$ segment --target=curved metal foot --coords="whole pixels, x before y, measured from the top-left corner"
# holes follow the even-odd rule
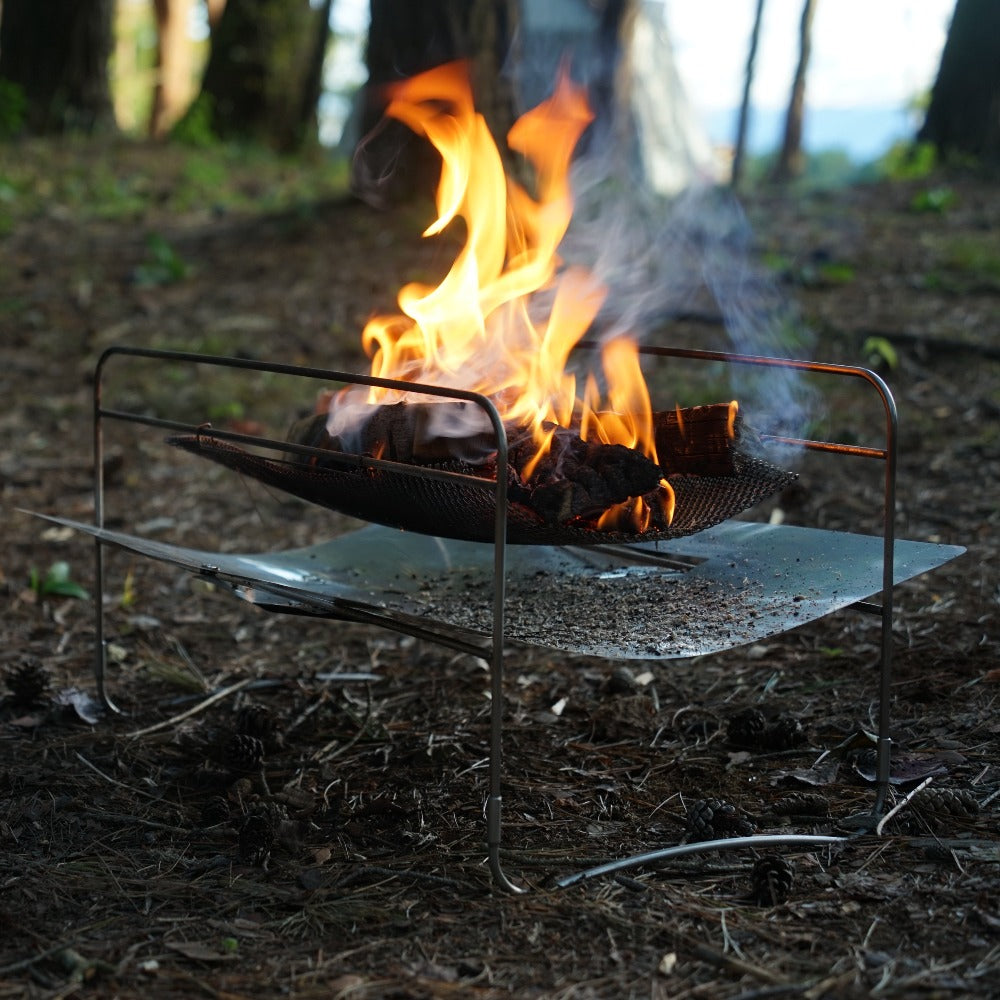
[[[497,795],[490,795],[487,804],[488,854],[489,865],[494,882],[501,890],[513,894],[525,894],[528,890],[512,882],[503,870],[499,854],[500,850],[501,810],[501,797]]]
[[[101,639],[95,650],[95,660],[94,673],[97,697],[100,703],[105,710],[113,714],[123,715],[125,713],[113,701],[107,693],[105,672],[106,668],[107,641]]]

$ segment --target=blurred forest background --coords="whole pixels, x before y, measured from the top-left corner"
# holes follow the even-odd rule
[[[561,0],[543,5],[507,0],[371,0],[367,10],[359,0],[3,0],[0,7],[0,139],[79,133],[170,141],[201,149],[229,142],[315,162],[321,152],[331,175],[380,119],[383,85],[452,58],[470,59],[480,107],[498,136],[504,134],[518,112],[544,96],[561,58],[571,52],[572,73],[586,83],[599,120],[591,131],[616,148],[653,188],[671,194],[694,180],[832,183],[928,170],[935,158],[996,163],[1000,154],[1000,10],[991,0],[957,0],[934,88],[912,94],[915,134],[871,164],[856,164],[839,149],[803,152],[803,127],[809,116],[808,80],[818,0],[802,2],[797,57],[780,144],[765,156],[748,157],[747,138],[753,114],[752,88],[766,0],[754,0],[742,95],[732,95],[739,112],[731,142],[712,149],[686,95],[666,29],[665,4],[625,0]],[[398,163],[397,135],[379,139],[388,157]],[[886,52],[908,45],[905,37],[885,39]],[[17,186],[7,177],[3,187],[7,203],[17,195]]]

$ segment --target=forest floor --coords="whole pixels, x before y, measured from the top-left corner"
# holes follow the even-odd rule
[[[752,252],[812,331],[811,354],[822,361],[880,366],[900,407],[897,525],[901,537],[967,546],[965,556],[897,588],[891,713],[895,760],[890,806],[932,778],[876,835],[851,821],[874,802],[869,733],[877,722],[878,619],[848,610],[724,654],[669,661],[610,661],[512,645],[505,658],[504,864],[528,894],[496,891],[484,859],[489,682],[482,660],[387,631],[266,613],[165,565],[108,550],[103,599],[111,691],[124,714],[100,714],[94,699],[92,602],[72,593],[95,588],[92,541],[19,510],[93,521],[92,400],[95,362],[109,345],[157,346],[361,371],[360,328],[373,310],[390,310],[400,283],[442,273],[455,241],[419,241],[426,205],[384,213],[254,165],[129,144],[101,147],[7,149],[0,159],[0,649],[0,997],[689,997],[995,997],[1000,974],[1000,207],[996,184],[957,173],[800,196],[754,193],[745,204],[755,232]],[[326,539],[356,524],[161,445],[162,433],[127,427],[108,440],[106,514],[108,526],[214,551],[278,550]],[[109,393],[142,411],[279,430],[313,398],[271,378],[118,361],[108,367]],[[799,461],[796,486],[745,517],[875,534],[881,529],[881,464],[814,453]],[[556,889],[552,880],[597,862],[752,825],[760,832],[845,835],[835,847],[786,849],[773,867],[777,900],[763,896],[752,850],[690,856]],[[813,392],[813,426],[834,439],[878,443],[881,413],[838,387]],[[656,340],[720,346],[720,329],[693,316],[655,331]],[[739,734],[753,709],[777,735],[762,744]],[[730,804],[696,830],[691,815],[710,799]],[[258,746],[233,736],[258,733],[265,747],[261,767],[245,762]]]

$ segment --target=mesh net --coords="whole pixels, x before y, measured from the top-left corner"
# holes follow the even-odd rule
[[[493,542],[496,510],[495,480],[483,477],[483,469],[456,462],[433,466],[433,470],[476,476],[483,485],[460,478],[429,477],[421,466],[408,466],[404,472],[372,467],[344,468],[262,456],[226,442],[202,434],[171,437],[169,443],[243,473],[290,494],[350,516],[391,527],[460,540]],[[733,476],[706,476],[679,474],[668,477],[676,498],[675,516],[669,527],[637,532],[599,530],[581,519],[555,524],[544,521],[534,510],[515,500],[508,500],[507,541],[512,544],[587,545],[664,540],[693,534],[738,514],[786,487],[796,476],[752,455],[736,454]]]

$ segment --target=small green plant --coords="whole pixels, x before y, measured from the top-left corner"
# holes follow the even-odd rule
[[[947,267],[968,277],[983,282],[1000,282],[1000,254],[992,234],[970,234],[949,239],[943,247],[943,262]]]
[[[212,404],[209,408],[208,413],[208,417],[210,421],[220,422],[243,419],[246,413],[244,405],[238,400],[231,400]]]
[[[23,87],[9,80],[0,79],[0,139],[7,139],[19,133],[24,125],[27,108],[27,102]]]
[[[147,238],[148,260],[134,270],[134,279],[136,284],[149,287],[175,283],[186,277],[190,270],[189,266],[161,235],[153,233]]]
[[[137,600],[137,595],[135,587],[134,571],[130,568],[126,574],[123,584],[122,594],[120,600],[120,606],[126,610],[133,608]]]
[[[898,142],[891,147],[877,163],[878,172],[887,179],[896,181],[905,180],[917,180],[927,177],[934,169],[937,164],[937,155],[934,146],[928,143],[916,143]]]
[[[57,561],[52,564],[44,574],[40,573],[36,568],[32,567],[29,574],[30,587],[39,599],[51,596],[62,596],[86,599],[90,596],[87,590],[71,578],[69,563],[63,561]]]
[[[848,284],[854,280],[856,276],[855,268],[848,263],[837,261],[832,261],[818,265],[817,272],[821,283],[832,285],[841,285]]]
[[[213,117],[213,105],[211,97],[206,94],[200,94],[192,103],[186,112],[174,126],[170,134],[172,139],[184,145],[199,148],[205,148],[213,145],[218,141],[212,127]]]
[[[869,336],[862,345],[862,351],[865,356],[867,365],[872,368],[885,368],[891,371],[895,370],[898,366],[899,361],[898,354],[893,344],[886,338],[879,336]]]
[[[920,213],[943,213],[954,207],[957,202],[957,197],[950,187],[940,186],[929,188],[917,193],[910,202],[910,207],[912,211]]]

